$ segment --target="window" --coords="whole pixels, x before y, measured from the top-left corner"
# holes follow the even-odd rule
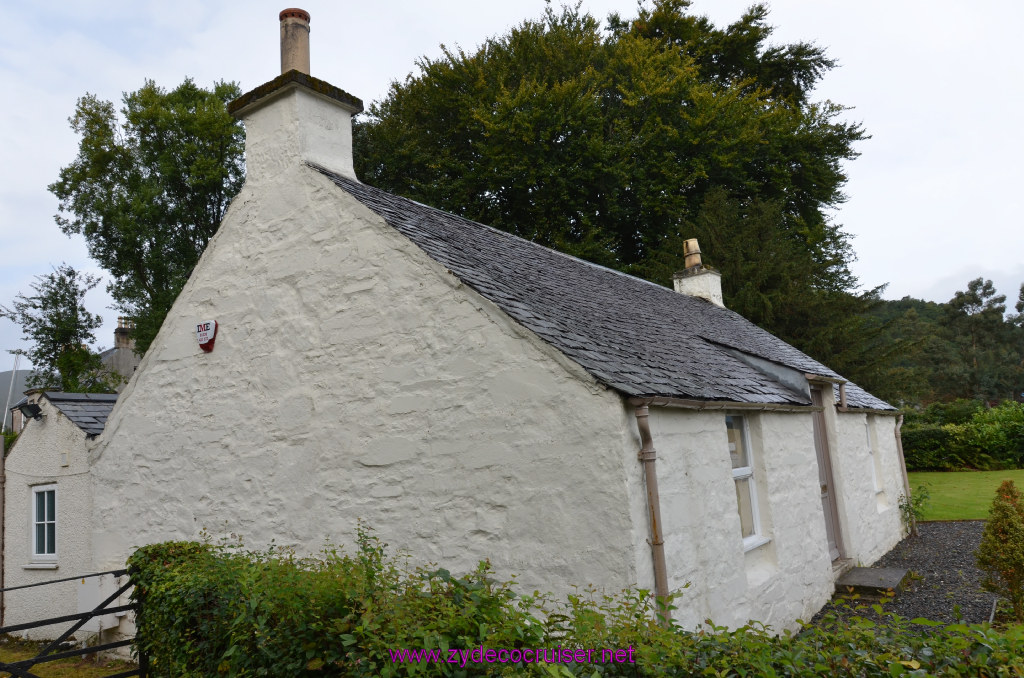
[[[32,555],[34,561],[56,561],[56,484],[32,487]]]
[[[726,424],[733,477],[735,485],[741,530],[745,550],[750,550],[768,541],[761,533],[757,497],[756,483],[754,478],[752,454],[746,419],[740,415],[726,415]]]

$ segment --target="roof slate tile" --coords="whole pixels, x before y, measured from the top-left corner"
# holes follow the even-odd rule
[[[118,394],[92,394],[57,392],[46,392],[42,394],[65,416],[88,435],[93,436],[99,435],[103,431],[106,421],[118,398]]]

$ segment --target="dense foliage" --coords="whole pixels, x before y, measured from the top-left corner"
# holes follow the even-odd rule
[[[997,490],[977,553],[978,568],[984,572],[983,587],[998,594],[1010,601],[1016,621],[1024,624],[1024,498],[1012,480],[1005,480]]]
[[[239,95],[237,84],[220,82],[208,91],[187,80],[169,92],[149,80],[137,91],[124,94],[120,121],[112,103],[88,94],[80,98],[70,124],[80,138],[78,156],[48,188],[58,197],[61,211],[56,220],[65,234],[83,234],[92,258],[112,277],[109,290],[120,310],[134,322],[137,351],[145,351],[208,242],[218,228],[228,204],[243,184],[243,126],[226,112],[226,103]]]
[[[84,296],[100,282],[95,276],[77,271],[70,265],[62,264],[49,274],[36,276],[36,282],[32,283],[33,295],[18,294],[11,307],[0,306],[0,316],[9,318],[21,327],[24,340],[32,346],[27,351],[19,351],[31,360],[34,370],[27,383],[30,388],[50,388],[70,392],[111,392],[120,379],[105,372],[99,355],[88,346],[95,341],[94,330],[101,326],[102,318],[87,311],[84,305]]]
[[[699,237],[707,264],[721,271],[726,305],[853,378],[887,356],[866,329],[863,312],[877,300],[877,290],[859,294],[848,266],[853,257],[848,235],[829,218],[830,209],[843,202],[844,162],[858,155],[853,146],[866,136],[860,125],[843,120],[846,109],[830,101],[812,101],[812,88],[835,63],[813,44],[771,45],[766,7],[757,4],[724,30],[689,12],[689,0],[657,0],[631,20],[611,16],[605,31],[597,20],[573,7],[549,8],[541,20],[528,21],[471,52],[446,50],[440,60],[421,59],[418,73],[396,84],[355,128],[356,172],[368,183],[599,263],[669,286],[672,274],[683,269],[682,240]]]
[[[769,676],[1018,675],[1024,668],[1024,626],[998,632],[986,626],[958,625],[923,629],[932,622],[889,616],[883,625],[866,619],[832,616],[795,634],[774,632],[755,623],[732,631],[709,626],[697,633],[654,624],[651,596],[639,590],[612,597],[584,591],[557,607],[543,597],[515,598],[508,584],[493,581],[485,564],[472,574],[460,578],[434,567],[408,568],[387,553],[373,537],[363,532],[356,553],[350,555],[327,549],[319,558],[299,558],[281,551],[249,553],[183,541],[154,545],[138,550],[128,562],[137,584],[133,595],[141,603],[136,644],[149,653],[152,676],[457,676],[478,675],[597,676]],[[480,649],[632,649],[633,663],[446,663]],[[390,650],[440,650],[445,663],[394,661]],[[676,602],[686,605],[685,590]]]
[[[907,469],[913,471],[931,470],[1024,468],[1024,403],[1007,401],[996,407],[986,408],[979,401],[960,400],[948,404],[936,403],[910,418],[904,427],[902,436]]]

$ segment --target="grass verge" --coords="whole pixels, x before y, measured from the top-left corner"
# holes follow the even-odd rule
[[[39,664],[32,668],[31,672],[41,678],[98,678],[134,668],[133,664],[119,660],[106,660],[86,659],[80,658],[60,660]],[[32,658],[38,654],[40,647],[37,643],[26,641],[10,636],[0,637],[0,662],[9,663]],[[13,675],[6,671],[0,671],[0,678],[4,678]]]
[[[997,489],[1003,480],[1011,479],[1019,486],[1024,486],[1024,469],[999,471],[931,472],[913,472],[909,474],[911,488],[915,489],[920,485],[926,485],[931,497],[925,507],[923,520],[969,520],[986,519]]]

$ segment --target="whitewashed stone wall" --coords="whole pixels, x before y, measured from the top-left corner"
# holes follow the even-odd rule
[[[724,412],[652,408],[651,423],[658,464],[670,586],[673,591],[689,584],[677,601],[677,619],[686,626],[695,626],[710,618],[717,624],[739,626],[754,618],[778,629],[791,628],[797,618],[809,619],[831,595],[833,581],[822,518],[810,414],[742,412],[748,421],[762,533],[770,539],[769,543],[744,552],[729,454]]]
[[[98,566],[118,566],[135,546],[170,539],[195,539],[201,530],[241,533],[247,545],[277,544],[315,553],[326,540],[352,545],[357,519],[365,520],[390,545],[457,571],[470,571],[480,559],[489,558],[500,577],[517,576],[520,587],[566,593],[570,586],[593,584],[613,592],[637,582],[638,559],[632,546],[645,540],[646,521],[637,528],[635,423],[618,397],[466,287],[397,232],[318,173],[295,166],[254,190],[249,185],[240,193],[111,416],[93,455],[95,555]],[[214,352],[202,353],[195,338],[195,323],[209,319],[220,323]]]
[[[90,540],[92,507],[85,433],[63,415],[46,398],[39,401],[44,419],[30,420],[6,459],[4,587],[13,587],[93,572]],[[5,593],[5,624],[10,625],[76,613],[78,604],[77,581],[71,581]],[[34,569],[31,536],[32,506],[32,486],[56,484],[57,533],[56,537],[57,569]],[[40,639],[56,638],[68,625],[44,627],[26,632],[28,637]]]
[[[904,533],[898,503],[900,495],[904,492],[902,474],[895,439],[895,417],[851,412],[837,412],[834,419],[833,438],[833,463],[840,500],[839,505],[847,556],[859,564],[868,565],[873,563],[899,542]]]

